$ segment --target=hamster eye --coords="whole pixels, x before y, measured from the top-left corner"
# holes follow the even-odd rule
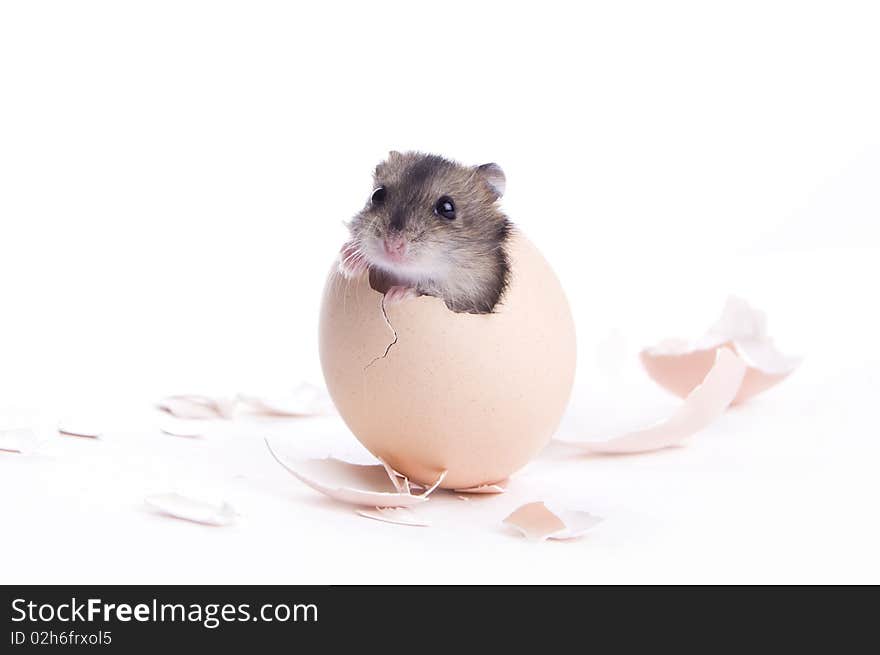
[[[386,190],[384,186],[378,186],[373,192],[371,196],[371,203],[375,205],[384,202],[386,194]]]
[[[448,220],[455,220],[455,208],[451,198],[444,196],[437,201],[434,210],[436,214]]]

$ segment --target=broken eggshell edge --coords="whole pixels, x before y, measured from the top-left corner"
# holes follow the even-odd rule
[[[767,316],[738,296],[729,296],[720,317],[701,338],[691,342],[679,339],[669,339],[640,352],[640,359],[648,375],[658,384],[672,393],[684,398],[703,380],[714,363],[716,351],[721,348],[729,349],[737,353],[746,363],[748,368],[740,388],[731,405],[739,404],[774,386],[783,380],[799,366],[801,359],[784,355],[775,346],[767,331]]]
[[[565,540],[578,538],[604,519],[584,511],[562,509],[550,510],[542,500],[522,505],[505,518],[502,522],[516,529],[527,539],[535,541],[543,541],[547,539]]]
[[[726,350],[736,353],[748,362],[748,351],[734,342],[724,342],[715,347],[674,354],[669,354],[653,349],[643,350],[640,354],[640,359],[648,375],[663,388],[680,397],[684,398],[698,385],[712,367],[717,351]],[[740,404],[774,386],[786,378],[797,367],[796,363],[786,370],[768,371],[752,364],[748,365],[742,382],[731,404],[735,405]]]
[[[556,437],[556,441],[589,453],[602,454],[630,454],[648,452],[679,445],[686,439],[703,429],[719,418],[731,403],[741,387],[747,368],[741,358],[730,350],[723,348],[713,353],[714,362],[706,376],[690,393],[670,417],[645,428],[605,440],[587,441]]]
[[[301,459],[288,462],[281,459],[266,439],[266,445],[274,459],[292,475],[311,488],[331,498],[350,504],[376,508],[391,508],[410,507],[427,501],[429,496],[443,480],[445,472],[441,473],[435,481],[422,494],[416,495],[398,490],[391,477],[386,466],[382,464],[369,465],[355,464],[330,457],[322,459]]]

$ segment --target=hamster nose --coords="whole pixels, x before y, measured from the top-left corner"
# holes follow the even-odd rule
[[[406,252],[406,242],[403,236],[399,234],[386,236],[384,240],[384,248],[386,253],[391,259],[396,260],[402,259]]]

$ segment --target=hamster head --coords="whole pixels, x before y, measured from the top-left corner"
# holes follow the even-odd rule
[[[507,284],[508,264],[504,247],[511,228],[509,220],[499,209],[497,202],[504,193],[505,173],[495,164],[467,167],[439,156],[414,152],[391,152],[386,160],[376,167],[372,192],[365,206],[349,224],[353,242],[372,268],[377,269],[426,294],[442,297],[450,308],[481,312],[491,311]]]

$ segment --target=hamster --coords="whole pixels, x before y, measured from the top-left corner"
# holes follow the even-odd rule
[[[395,303],[421,294],[441,298],[451,311],[478,314],[493,313],[509,282],[510,270],[506,246],[512,231],[512,224],[497,205],[505,190],[505,175],[497,164],[492,163],[469,167],[436,155],[413,152],[401,153],[393,151],[375,168],[373,191],[366,205],[348,224],[351,237],[341,250],[338,268],[347,277],[357,277],[368,271],[386,278],[388,283],[383,302]]]

